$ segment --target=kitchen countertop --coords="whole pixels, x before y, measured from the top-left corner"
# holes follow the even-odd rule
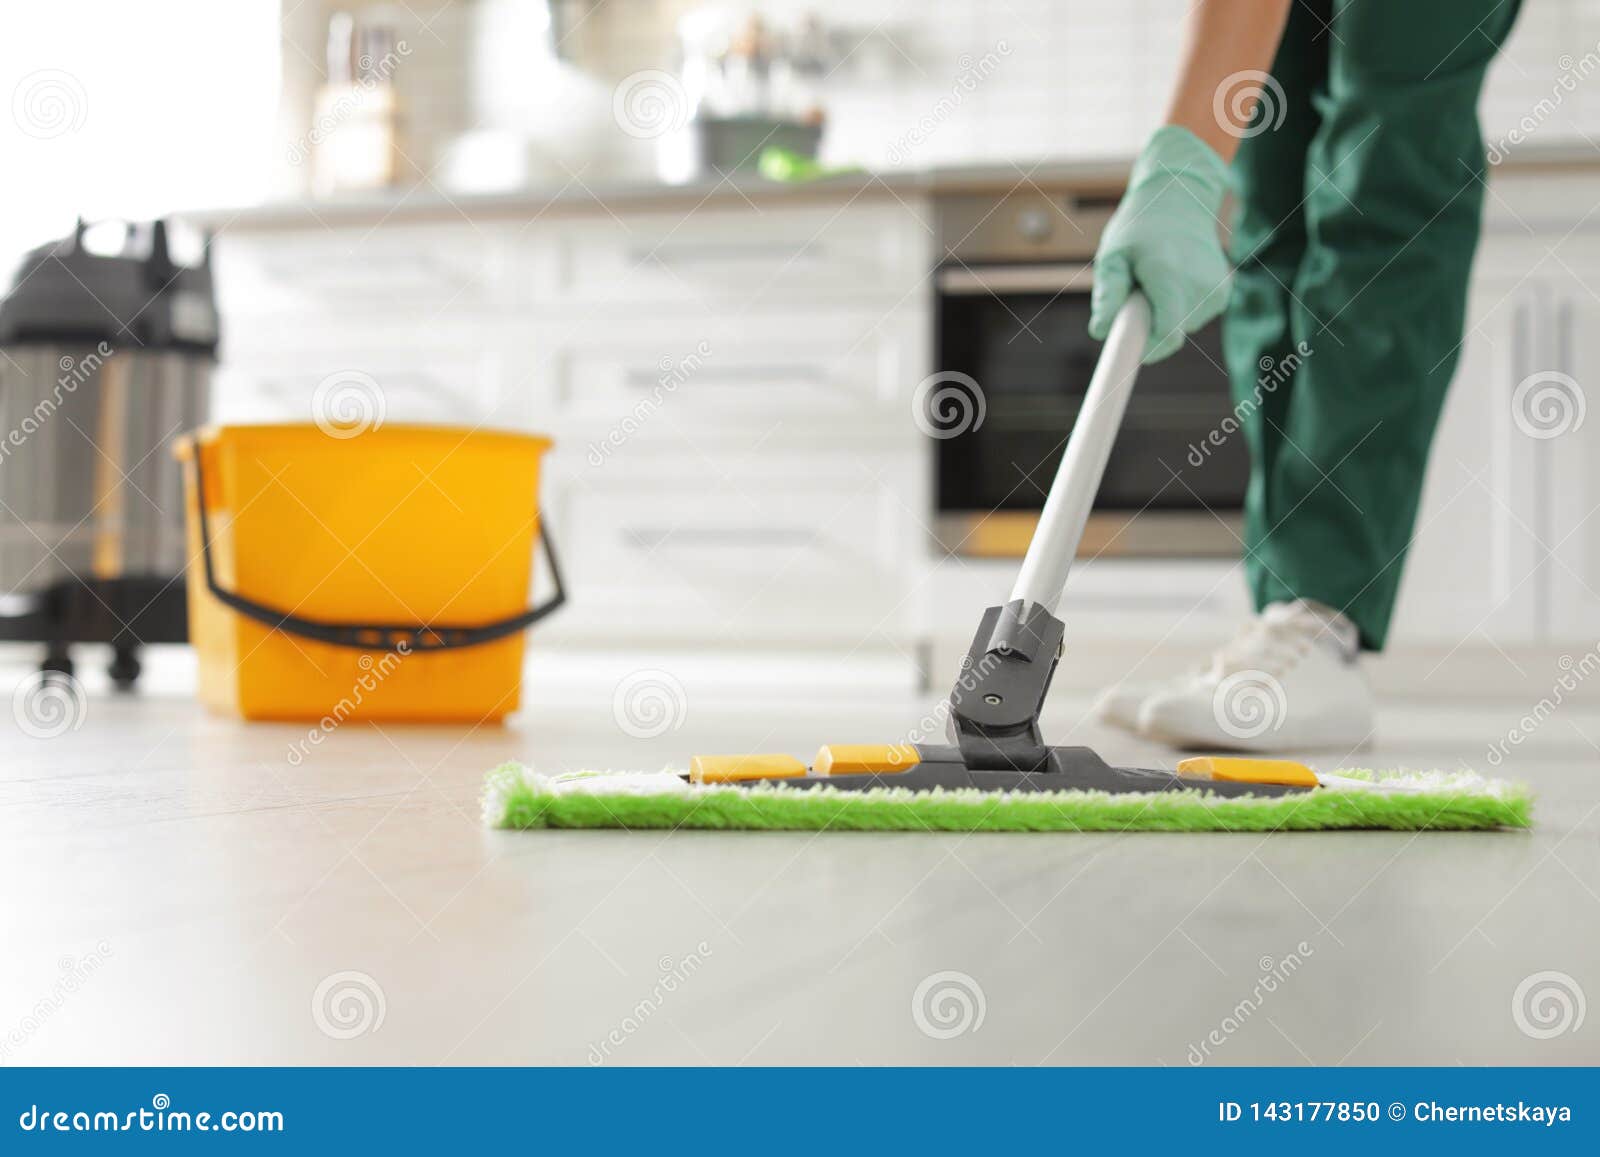
[[[672,185],[647,176],[591,176],[579,170],[561,183],[495,192],[454,192],[427,181],[402,189],[325,198],[302,195],[248,205],[185,211],[179,215],[206,229],[293,229],[314,222],[323,226],[375,226],[382,222],[436,219],[539,218],[552,214],[664,210],[715,203],[746,205],[769,202],[800,203],[846,203],[866,197],[905,198],[955,194],[1002,194],[1031,187],[1055,194],[1103,195],[1120,193],[1133,157],[1093,157],[1080,160],[1016,160],[998,165],[956,165],[918,170],[855,170],[815,181],[789,182],[768,181],[754,173],[738,173]],[[1585,141],[1519,147],[1491,170],[1497,179],[1560,176],[1600,179],[1600,150]]]
[[[327,224],[444,217],[529,217],[552,212],[665,208],[714,202],[726,203],[848,201],[870,196],[905,199],[916,196],[964,192],[1001,193],[1031,184],[1049,192],[1116,192],[1122,187],[1130,161],[1124,157],[1078,161],[1020,161],[1004,165],[880,171],[858,170],[808,182],[772,182],[752,173],[710,177],[682,184],[669,184],[645,176],[593,177],[575,173],[562,184],[491,193],[456,193],[428,183],[397,190],[324,199],[303,197],[264,202],[259,205],[190,212],[184,216],[205,228],[302,226],[309,220]]]
[[[768,181],[754,173],[722,176],[673,185],[645,176],[592,176],[580,171],[560,183],[492,193],[457,193],[428,182],[402,189],[322,199],[305,196],[269,200],[255,205],[193,210],[181,215],[203,228],[292,228],[314,223],[326,226],[437,219],[526,218],[574,212],[651,210],[714,203],[753,205],[764,203],[848,202],[867,197],[907,198],[964,193],[1001,194],[1031,186],[1050,193],[1106,194],[1120,191],[1131,162],[1130,156],[1067,160],[1020,160],[1000,164],[875,171],[860,170],[810,182],[784,183]],[[1493,170],[1502,179],[1537,175],[1600,178],[1600,150],[1582,141],[1519,148]]]

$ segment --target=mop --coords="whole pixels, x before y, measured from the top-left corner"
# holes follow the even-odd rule
[[[540,773],[514,763],[491,771],[484,792],[484,817],[491,826],[513,829],[578,828],[935,831],[1078,831],[1480,830],[1529,827],[1533,800],[1524,787],[1466,772],[1383,773],[1350,768],[1326,774],[1294,761],[1209,755],[1182,759],[1172,771],[1113,766],[1087,747],[1046,745],[1039,717],[1063,647],[1064,625],[1055,613],[1138,371],[1150,324],[1148,304],[1135,292],[1113,324],[1009,600],[985,611],[947,704],[948,744],[824,745],[809,764],[785,754],[696,755],[686,771]]]

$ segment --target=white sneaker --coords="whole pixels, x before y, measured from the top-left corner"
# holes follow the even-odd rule
[[[1101,721],[1131,732],[1139,732],[1139,713],[1145,702],[1160,695],[1182,691],[1195,681],[1204,678],[1207,669],[1202,668],[1160,681],[1125,683],[1114,685],[1103,692],[1095,702],[1092,709],[1094,715]]]
[[[1358,661],[1358,638],[1355,626],[1335,610],[1303,600],[1270,605],[1240,632],[1237,638],[1217,653],[1203,676],[1145,699],[1137,712],[1138,733],[1181,748],[1250,751],[1322,749],[1354,750],[1369,742],[1375,725],[1372,695]]]

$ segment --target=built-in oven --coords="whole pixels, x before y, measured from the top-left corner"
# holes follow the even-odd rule
[[[940,225],[946,259],[936,271],[936,386],[929,399],[954,406],[951,390],[971,392],[963,428],[930,426],[937,466],[938,535],[946,548],[968,556],[1015,557],[1024,552],[1078,412],[1101,346],[1088,337],[1092,255],[1116,194],[1085,198],[1031,191],[998,198],[967,195],[941,204]],[[1243,438],[1224,423],[1233,406],[1220,348],[1220,325],[1215,322],[1194,335],[1175,356],[1142,369],[1102,483],[1079,554],[1133,556],[1236,556],[1240,515],[1249,470]]]

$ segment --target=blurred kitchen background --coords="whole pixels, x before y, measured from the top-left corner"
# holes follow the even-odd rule
[[[0,85],[12,101],[0,124],[0,248],[8,265],[87,219],[145,222],[105,244],[148,248],[154,220],[176,251],[208,236],[220,338],[176,342],[203,366],[211,421],[445,422],[547,432],[557,439],[542,498],[568,570],[572,603],[539,630],[534,649],[587,655],[809,653],[931,686],[944,682],[982,607],[1003,597],[1095,354],[1084,334],[1089,259],[1136,150],[1161,115],[1181,32],[1184,0],[814,0],[708,4],[692,0],[461,0],[402,3],[171,0],[135,5],[64,0],[16,15],[0,45]],[[1401,678],[1458,690],[1523,672],[1509,655],[1593,646],[1600,630],[1600,421],[1583,422],[1582,389],[1555,398],[1569,417],[1554,435],[1514,407],[1538,374],[1586,385],[1600,359],[1600,2],[1528,3],[1482,104],[1493,174],[1469,337],[1437,451],[1397,632]],[[1228,406],[1212,332],[1143,380],[1065,611],[1074,647],[1119,655],[1115,672],[1159,673],[1212,645],[1246,606],[1237,566],[1242,447],[1188,460]],[[1061,681],[1092,686],[1106,666],[1063,664]],[[6,593],[25,596],[36,572],[11,564]],[[138,434],[166,469],[168,428]]]

